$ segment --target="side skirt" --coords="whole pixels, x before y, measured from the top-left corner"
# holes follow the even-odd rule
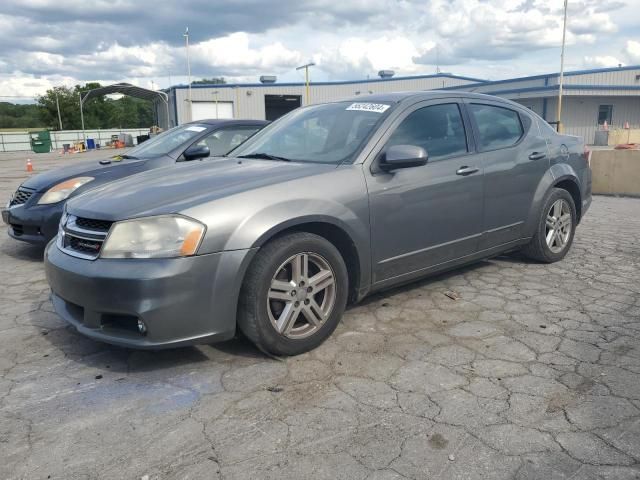
[[[430,276],[493,257],[510,251],[527,244],[532,239],[528,238],[521,239],[509,242],[462,257],[425,268],[410,272],[375,283],[367,290],[360,290],[357,300],[361,300],[366,296],[375,292],[408,283]]]

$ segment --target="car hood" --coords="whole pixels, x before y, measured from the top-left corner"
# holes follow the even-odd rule
[[[201,162],[177,165],[148,171],[110,183],[74,198],[66,204],[69,212],[77,216],[115,221],[144,216],[177,213],[209,201],[267,186],[334,170],[337,165],[228,158],[220,158],[213,162]]]
[[[43,192],[63,181],[80,176],[90,176],[98,179],[109,174],[115,170],[122,169],[126,170],[130,168],[134,169],[147,161],[141,160],[125,159],[120,161],[116,161],[112,159],[105,159],[101,162],[111,162],[106,164],[101,164],[99,160],[92,161],[88,161],[73,165],[54,169],[33,176],[27,179],[21,186]]]

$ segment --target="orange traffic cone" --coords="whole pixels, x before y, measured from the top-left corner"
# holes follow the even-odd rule
[[[31,159],[28,159],[27,161],[26,168],[27,172],[33,172],[33,167]]]

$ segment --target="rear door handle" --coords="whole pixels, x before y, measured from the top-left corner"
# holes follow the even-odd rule
[[[532,152],[529,156],[528,158],[531,160],[538,160],[542,159],[546,157],[546,154],[542,152]]]
[[[479,168],[477,167],[461,166],[456,172],[457,175],[466,176],[475,173],[479,171]]]

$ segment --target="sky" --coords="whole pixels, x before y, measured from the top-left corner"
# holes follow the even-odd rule
[[[312,82],[374,78],[381,69],[392,69],[399,75],[433,74],[439,71],[491,80],[559,71],[563,0],[184,0],[180,2],[165,0],[0,0],[0,101],[24,100],[44,93],[50,87],[97,81],[106,84],[123,81],[154,89],[187,82],[187,65],[184,32],[188,26],[192,79],[222,76],[229,82],[257,82],[260,75],[276,75],[279,81],[303,81],[303,73],[294,68],[311,60],[317,64],[309,70]],[[640,0],[569,0],[566,70],[640,64]]]

